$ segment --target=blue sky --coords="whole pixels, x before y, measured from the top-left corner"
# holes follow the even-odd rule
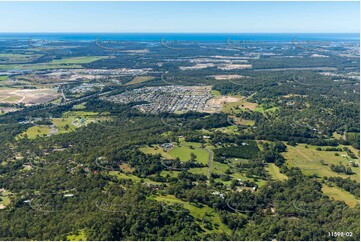
[[[139,32],[168,33],[184,32],[189,33],[197,32],[202,33],[358,33],[360,26],[359,2],[0,2],[1,16],[0,32]]]

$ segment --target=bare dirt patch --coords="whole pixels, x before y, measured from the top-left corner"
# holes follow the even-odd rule
[[[247,69],[252,68],[252,65],[250,64],[223,64],[216,67],[219,69],[224,70],[243,69]]]
[[[126,173],[133,173],[135,169],[130,166],[131,165],[126,164],[122,164],[119,166],[122,171]]]
[[[23,103],[27,105],[32,105],[46,103],[55,99],[60,95],[57,91],[56,89],[1,89],[0,92],[0,102],[7,103]]]
[[[212,98],[207,101],[206,106],[205,112],[211,113],[220,112],[225,104],[230,103],[237,102],[241,100],[242,99],[238,97],[224,96],[219,96]]]
[[[197,64],[193,66],[184,66],[178,67],[182,70],[191,70],[204,69],[209,67],[213,67],[216,65],[212,63],[203,63],[201,64]]]
[[[145,82],[153,79],[155,77],[149,76],[136,76],[133,80],[125,84],[126,85],[137,84]]]
[[[236,79],[245,78],[245,76],[235,74],[233,75],[213,75],[212,77],[217,80],[231,80]]]

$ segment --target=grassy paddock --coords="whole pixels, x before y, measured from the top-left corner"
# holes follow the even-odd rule
[[[351,167],[349,160],[351,160],[359,164],[358,159],[352,159],[348,157],[342,157],[342,155],[346,155],[345,151],[340,152],[334,151],[316,151],[317,146],[307,145],[307,149],[305,144],[300,144],[295,147],[287,145],[287,152],[283,153],[283,155],[287,161],[287,165],[291,167],[299,167],[305,175],[311,175],[315,174],[321,177],[325,176],[329,177],[334,176],[338,176],[343,178],[347,178],[349,177],[354,180],[359,180],[360,178],[359,172],[360,172],[359,167]],[[330,168],[331,164],[337,165],[341,164],[345,166],[350,166],[354,174],[350,175],[345,175],[347,174],[333,172]],[[339,154],[339,156],[335,156],[335,152]],[[322,147],[323,150],[327,147]],[[322,160],[324,164],[321,163]]]
[[[165,195],[167,196],[158,196],[154,198],[159,202],[162,202],[164,206],[167,206],[167,204],[178,204],[183,205],[184,209],[185,209],[189,210],[190,214],[200,223],[200,225],[205,231],[210,232],[211,230],[206,229],[201,221],[202,221],[206,218],[207,220],[211,222],[212,226],[215,230],[219,232],[223,231],[229,234],[230,234],[230,230],[226,225],[221,222],[221,219],[217,212],[212,209],[212,208],[205,205],[202,207],[198,207],[193,205],[188,202],[183,201],[174,197],[175,196],[169,195]],[[172,210],[172,207],[167,208]]]
[[[271,163],[269,164],[268,165],[266,169],[271,176],[276,180],[283,181],[287,180],[288,178],[287,176],[281,173],[279,167],[278,168],[275,164]]]
[[[330,197],[335,200],[344,202],[349,206],[353,208],[359,203],[359,201],[356,197],[349,193],[337,187],[330,187],[326,185],[322,185],[322,192],[326,195]]]

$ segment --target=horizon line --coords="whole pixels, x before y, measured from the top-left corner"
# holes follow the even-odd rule
[[[28,33],[35,34],[359,34],[360,36],[360,32],[0,32],[0,34],[30,34]]]

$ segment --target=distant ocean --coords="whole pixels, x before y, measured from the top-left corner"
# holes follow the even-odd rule
[[[290,42],[295,38],[299,41],[360,41],[360,35],[356,33],[324,33],[320,34],[314,33],[279,33],[281,34],[273,33],[245,33],[237,34],[233,33],[229,34],[225,33],[202,33],[198,34],[194,33],[176,33],[178,34],[170,33],[0,33],[0,40],[8,40],[12,39],[23,40],[36,39],[43,40],[66,41],[92,41],[98,38],[102,40],[134,41],[151,42],[159,41],[164,38],[166,40],[187,41],[210,42],[223,42],[229,38],[233,40],[250,41]]]

